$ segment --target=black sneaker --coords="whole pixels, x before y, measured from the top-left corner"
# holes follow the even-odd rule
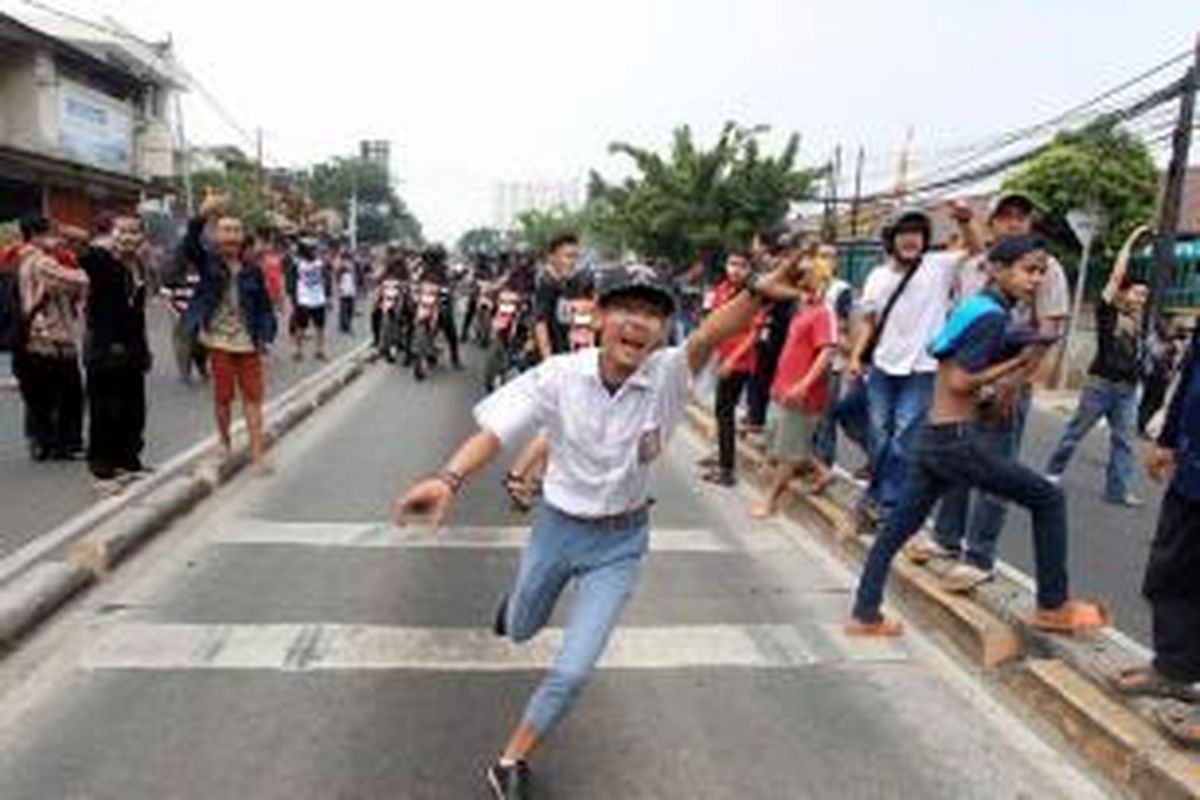
[[[526,800],[531,796],[529,792],[530,778],[530,772],[527,764],[522,760],[511,766],[504,766],[497,762],[488,769],[486,776],[488,785],[491,789],[496,800]]]
[[[718,470],[714,470],[702,474],[701,478],[705,481],[726,488],[737,486],[737,480],[734,474]]]
[[[498,637],[503,638],[507,637],[507,626],[506,622],[508,602],[508,597],[506,594],[501,600],[496,612],[492,628],[494,634]]]

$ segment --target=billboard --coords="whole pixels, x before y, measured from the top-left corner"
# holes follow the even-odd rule
[[[123,173],[132,173],[133,127],[131,109],[126,103],[64,78],[59,85],[59,131],[58,144],[66,157],[100,168]]]

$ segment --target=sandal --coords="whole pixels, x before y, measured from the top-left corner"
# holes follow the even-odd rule
[[[843,627],[844,633],[849,636],[863,638],[896,638],[904,635],[904,626],[902,622],[890,619],[882,615],[879,620],[869,623],[854,619]]]
[[[1165,733],[1177,743],[1189,748],[1200,749],[1200,710],[1192,706],[1176,703],[1166,703],[1159,706],[1154,712],[1156,720]]]
[[[1103,604],[1077,599],[1067,601],[1055,609],[1036,609],[1029,621],[1033,627],[1046,632],[1072,635],[1092,632],[1112,623],[1112,614]]]
[[[1200,685],[1193,683],[1184,683],[1172,680],[1162,675],[1150,665],[1121,669],[1117,674],[1109,677],[1106,682],[1111,690],[1124,697],[1153,697],[1174,699],[1193,704],[1200,704]]]

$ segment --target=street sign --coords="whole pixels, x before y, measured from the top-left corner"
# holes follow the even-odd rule
[[[1069,375],[1070,364],[1074,351],[1078,319],[1081,312],[1084,288],[1087,280],[1087,274],[1093,240],[1106,221],[1103,213],[1096,209],[1073,209],[1067,212],[1066,218],[1069,225],[1082,246],[1082,250],[1073,298],[1071,314],[1067,321],[1066,337],[1059,363],[1055,382],[1057,387],[1063,388]]]
[[[1104,217],[1100,211],[1093,209],[1072,209],[1065,214],[1067,222],[1080,243],[1085,247],[1091,243],[1097,233],[1104,223]]]

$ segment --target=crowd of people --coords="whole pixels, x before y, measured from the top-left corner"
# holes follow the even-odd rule
[[[340,332],[352,336],[357,299],[370,271],[370,262],[339,243],[298,236],[287,242],[266,229],[250,233],[230,210],[224,196],[206,196],[175,254],[165,259],[151,259],[143,221],[136,213],[119,211],[101,215],[92,234],[34,214],[19,221],[20,240],[0,254],[7,273],[3,328],[25,413],[24,430],[30,458],[37,462],[86,460],[98,494],[114,494],[151,470],[144,459],[147,410],[146,378],[155,358],[147,332],[147,305],[161,295],[176,319],[172,348],[182,376],[189,381],[194,373],[211,380],[217,431],[223,454],[229,455],[232,400],[241,395],[255,470],[269,473],[263,450],[264,355],[276,337],[276,319],[287,316],[296,361],[303,357],[305,342],[313,340],[316,360],[327,358],[324,335],[326,308],[337,309]]]
[[[938,574],[948,592],[968,592],[993,578],[1007,507],[1014,502],[1032,514],[1036,594],[1030,625],[1056,635],[1092,631],[1112,621],[1104,605],[1072,594],[1066,562],[1070,528],[1061,480],[1078,445],[1102,417],[1108,422],[1110,454],[1102,498],[1121,507],[1137,506],[1133,440],[1154,428],[1177,372],[1181,375],[1145,464],[1150,479],[1170,480],[1145,576],[1144,593],[1153,610],[1154,661],[1112,677],[1117,692],[1200,701],[1200,541],[1193,512],[1200,500],[1200,391],[1195,352],[1173,323],[1146,325],[1147,287],[1128,268],[1145,228],[1133,231],[1117,255],[1095,307],[1095,351],[1074,413],[1047,464],[1025,464],[1020,449],[1036,385],[1056,372],[1071,311],[1066,273],[1034,230],[1037,208],[1025,194],[1001,194],[981,221],[964,205],[948,205],[952,244],[934,242],[934,220],[923,210],[902,210],[881,231],[884,256],[858,291],[837,276],[838,250],[789,229],[767,229],[727,253],[711,287],[703,268],[691,267],[672,277],[664,268],[639,265],[581,270],[579,238],[566,233],[548,242],[539,265],[528,253],[506,252],[452,268],[445,249],[389,250],[376,269],[343,248],[303,238],[288,245],[247,233],[222,196],[208,196],[188,226],[180,252],[185,275],[169,288],[188,362],[201,367],[211,379],[218,438],[228,456],[233,401],[240,394],[255,472],[270,473],[263,442],[264,356],[285,313],[294,358],[326,358],[326,312],[349,334],[367,286],[374,340],[384,348],[396,308],[414,309],[431,286],[430,335],[444,339],[453,366],[460,367],[459,342],[472,339],[518,366],[484,383],[491,392],[475,410],[479,428],[437,474],[400,493],[397,520],[425,514],[441,523],[468,480],[509,445],[521,445],[505,480],[515,506],[537,512],[515,585],[497,609],[494,631],[519,643],[543,628],[567,582],[576,581],[578,594],[561,652],[487,776],[496,797],[525,797],[529,757],[584,687],[631,592],[647,547],[650,470],[678,425],[697,376],[712,375],[717,448],[699,464],[701,478],[723,488],[736,486],[738,435],[759,439],[773,467],[750,515],[768,519],[798,478],[807,492],[821,493],[834,479],[841,435],[861,449],[863,492],[856,514],[861,532],[873,536],[845,632],[860,637],[899,637],[904,627],[881,610],[893,559],[949,562]],[[91,423],[85,453],[98,485],[119,485],[144,471],[145,375],[151,364],[145,310],[153,280],[143,255],[143,223],[134,215],[118,215],[92,240],[70,246],[44,218],[29,218],[15,251],[20,319],[13,352],[33,459],[74,458],[84,452],[83,406]],[[1200,711],[1166,721],[1175,737],[1196,744]],[[400,348],[409,362],[422,357],[410,329]],[[526,323],[499,324],[509,312]]]
[[[1200,560],[1200,538],[1186,515],[1197,492],[1192,466],[1197,447],[1187,427],[1200,402],[1200,386],[1192,386],[1193,350],[1182,346],[1187,334],[1172,321],[1147,324],[1147,285],[1128,270],[1133,251],[1149,234],[1147,227],[1132,231],[1117,255],[1095,305],[1095,350],[1073,414],[1046,464],[1025,464],[1020,451],[1035,385],[1056,373],[1070,310],[1067,275],[1034,231],[1036,208],[1029,197],[1013,192],[998,197],[982,222],[962,205],[949,205],[954,245],[939,247],[933,238],[934,222],[924,211],[904,210],[881,233],[887,258],[869,273],[860,293],[830,285],[835,251],[766,231],[747,252],[731,251],[704,305],[713,314],[733,299],[756,272],[790,262],[800,271],[800,299],[761,308],[746,330],[718,346],[715,365],[716,452],[701,461],[701,477],[721,486],[735,485],[739,404],[747,392],[741,435],[760,438],[773,466],[764,496],[750,508],[756,518],[773,515],[782,494],[798,475],[806,478],[808,491],[820,493],[829,483],[839,431],[864,450],[864,492],[856,510],[860,533],[875,536],[860,579],[847,632],[858,637],[901,636],[902,625],[880,612],[890,564],[900,554],[914,562],[946,561],[939,579],[949,592],[966,593],[994,578],[999,540],[1009,503],[1023,506],[1032,516],[1036,604],[1028,622],[1045,632],[1076,635],[1111,623],[1106,606],[1071,594],[1067,567],[1068,509],[1060,481],[1078,445],[1102,417],[1107,423],[1110,447],[1102,498],[1116,506],[1137,507],[1143,502],[1135,493],[1134,437],[1149,433],[1180,367],[1183,374],[1145,465],[1150,478],[1161,481],[1175,467],[1146,570],[1143,592],[1152,607],[1155,662],[1112,677],[1119,692],[1200,700],[1200,585],[1193,579]],[[1165,721],[1176,738],[1196,744],[1200,714]]]

